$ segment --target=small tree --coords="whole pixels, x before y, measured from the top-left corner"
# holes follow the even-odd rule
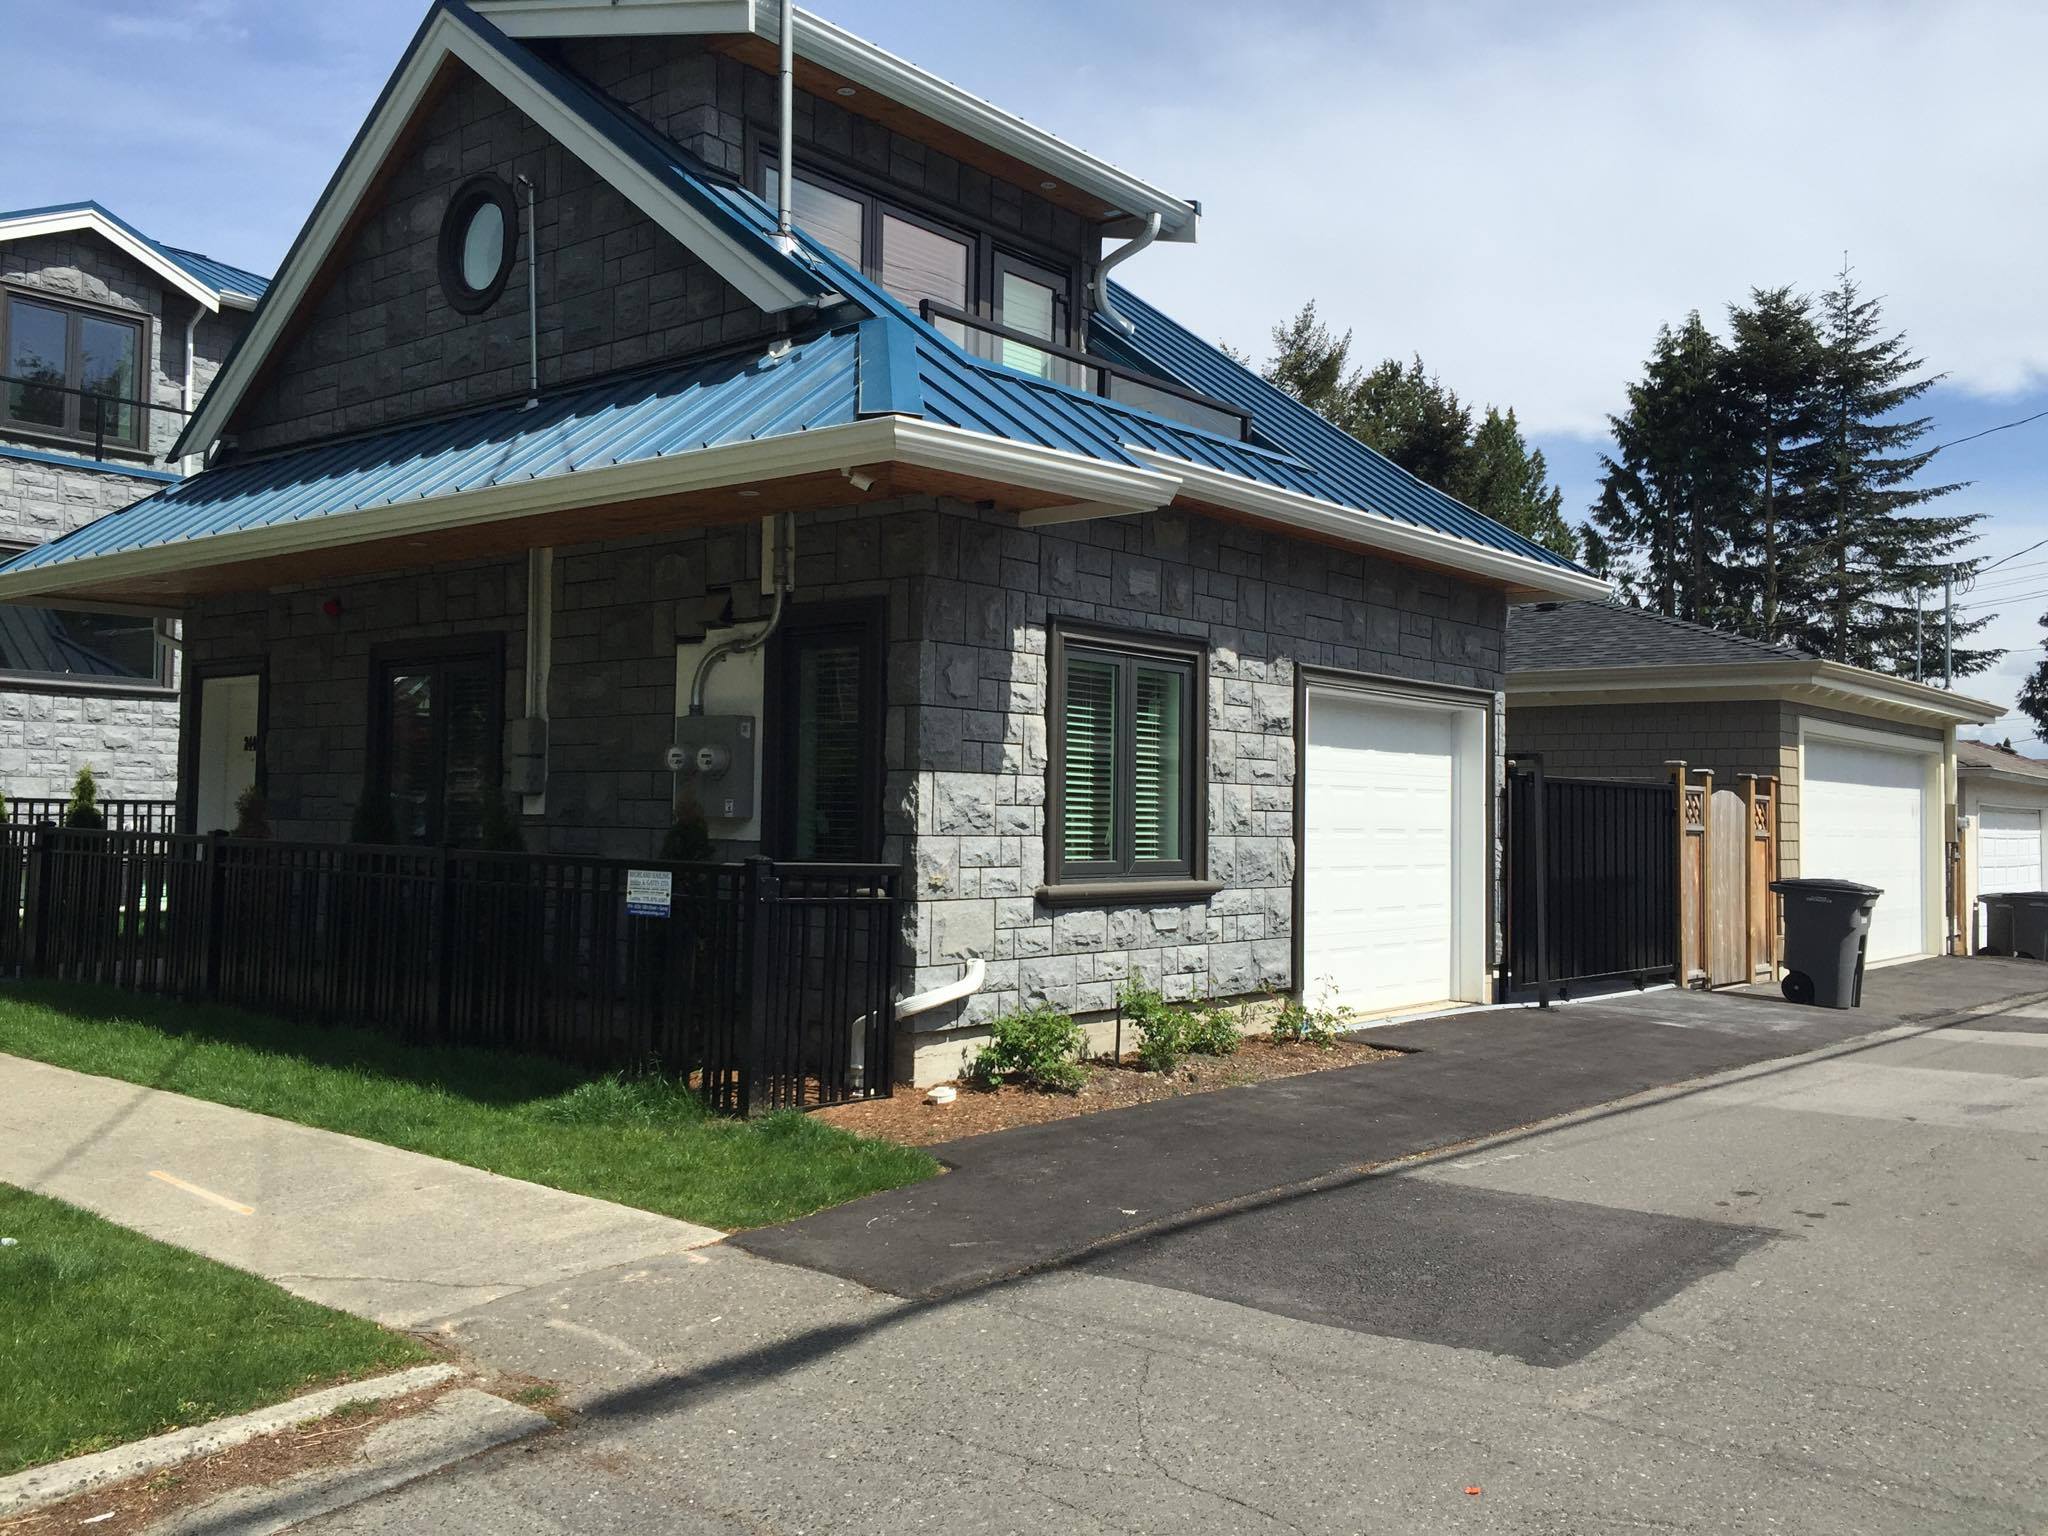
[[[241,792],[235,803],[236,819],[232,835],[244,839],[267,840],[272,834],[266,803],[256,785],[252,783]]]
[[[508,798],[498,785],[492,784],[484,788],[481,799],[480,847],[486,852],[525,852],[526,847],[520,819],[511,809]]]
[[[106,826],[105,816],[98,803],[98,787],[92,769],[88,763],[79,770],[65,811],[64,824],[68,828],[88,830],[104,830]]]
[[[356,844],[389,845],[398,842],[396,821],[387,795],[373,786],[366,786],[351,818],[349,840]]]
[[[673,823],[664,838],[658,854],[659,859],[666,862],[709,862],[715,858],[715,850],[704,813],[694,797],[684,794],[676,800]]]

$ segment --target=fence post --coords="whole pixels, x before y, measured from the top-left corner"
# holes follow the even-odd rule
[[[448,844],[435,846],[433,867],[435,886],[434,911],[435,915],[434,958],[435,987],[432,1037],[437,1043],[447,1040],[452,1012],[455,910],[454,893]]]
[[[23,950],[27,974],[39,977],[47,975],[47,942],[51,926],[49,909],[52,898],[51,841],[56,829],[47,823],[34,831],[30,862],[31,898],[28,904],[30,932]]]
[[[217,828],[207,834],[206,851],[205,943],[201,984],[203,996],[212,1001],[220,1001],[222,996],[226,925],[225,833]]]
[[[774,961],[773,907],[781,887],[773,861],[756,855],[745,860],[742,909],[747,928],[745,939],[746,970],[746,1014],[739,1110],[742,1117],[752,1114],[758,1103],[767,1072],[768,1036],[774,999],[769,978]]]
[[[1690,819],[1688,809],[1688,768],[1684,760],[1668,760],[1665,765],[1672,778],[1675,816],[1675,910],[1672,915],[1675,936],[1674,985],[1682,990],[1689,986],[1692,923],[1688,920],[1695,893],[1695,880],[1689,865],[1691,842]]]

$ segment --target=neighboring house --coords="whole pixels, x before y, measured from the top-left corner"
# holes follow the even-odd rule
[[[1671,760],[1714,772],[1722,785],[1744,773],[1778,778],[1780,873],[1859,880],[1885,890],[1875,912],[1869,954],[1876,961],[1948,951],[1951,939],[1946,879],[1955,808],[1956,728],[1998,719],[2000,707],[1945,690],[1612,603],[1572,602],[1517,607],[1508,620],[1507,737],[1510,757],[1539,756],[1550,776],[1648,780],[1664,777]]]
[[[1604,582],[1413,479],[1106,278],[1156,236],[1152,261],[1191,260],[1199,210],[813,17],[798,13],[792,240],[777,233],[778,94],[771,6],[497,2],[432,10],[179,449],[219,448],[212,469],[145,505],[11,562],[0,597],[69,595],[144,606],[186,624],[186,825],[204,828],[236,772],[214,722],[229,707],[262,720],[257,773],[279,837],[472,841],[494,785],[515,798],[536,851],[650,858],[684,795],[703,805],[724,854],[898,865],[911,898],[904,976],[923,991],[987,963],[980,993],[916,1021],[916,1078],[945,1076],[994,1013],[1034,1001],[1100,1016],[1134,973],[1179,996],[1237,998],[1309,984],[1369,1012],[1492,996],[1502,631],[1508,602],[1604,594]]]
[[[0,548],[11,554],[45,543],[177,482],[183,465],[171,455],[189,411],[224,362],[265,287],[263,278],[151,239],[95,203],[80,203],[0,213]],[[90,763],[108,795],[170,798],[176,783],[178,724],[175,659],[159,618],[145,612],[0,605],[0,790],[19,797],[67,793],[79,766]]]
[[[1973,950],[1984,943],[1983,914],[1978,902],[1983,895],[2011,891],[2039,891],[2048,885],[2048,774],[2048,762],[2025,757],[2009,749],[1982,742],[1958,741],[1957,763],[1964,831],[1968,910],[1976,927],[1968,937]]]

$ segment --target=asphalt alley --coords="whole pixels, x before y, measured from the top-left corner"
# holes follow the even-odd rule
[[[565,1382],[578,1417],[544,1446],[494,1455],[309,1527],[326,1533],[809,1532],[1528,1532],[1780,1530],[1831,1536],[2034,1532],[2048,1523],[2048,1135],[2041,1126],[2048,1018],[2016,1013],[1831,1054],[1768,1062],[1308,1192],[1274,1197],[1096,1248],[1086,1263],[911,1301],[720,1247],[540,1287],[448,1320],[450,1339],[496,1363]]]

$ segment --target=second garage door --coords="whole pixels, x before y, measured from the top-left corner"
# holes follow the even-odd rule
[[[2040,811],[1985,808],[1980,813],[1978,840],[1979,875],[1978,889],[1985,894],[2013,891],[2035,891],[2043,889]]]
[[[1484,901],[1469,872],[1474,775],[1483,773],[1483,734],[1478,710],[1399,703],[1386,697],[1318,687],[1309,690],[1304,772],[1304,990],[1313,1001],[1327,996],[1360,1012],[1376,1013],[1464,998],[1471,992],[1469,944],[1475,903],[1483,925]]]
[[[1928,828],[1938,823],[1927,802],[1927,756],[1835,740],[1810,739],[1805,743],[1799,818],[1799,873],[1805,877],[1850,879],[1880,888],[1884,893],[1876,905],[1867,953],[1873,962],[1928,953],[1925,931]]]

